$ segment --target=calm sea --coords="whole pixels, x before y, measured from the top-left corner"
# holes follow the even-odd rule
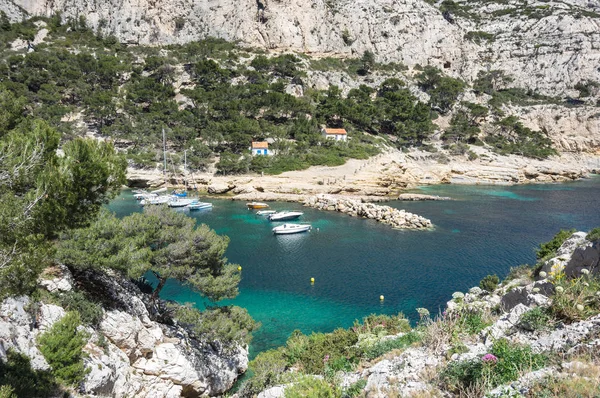
[[[454,291],[465,291],[489,274],[506,275],[511,267],[535,261],[535,248],[541,242],[547,241],[560,229],[574,228],[586,231],[600,225],[600,177],[558,185],[496,186],[468,186],[446,185],[424,187],[417,192],[453,197],[452,201],[424,202],[391,202],[387,204],[430,218],[437,227],[432,231],[405,231],[395,230],[371,220],[354,218],[340,213],[319,211],[288,203],[271,203],[274,210],[299,209],[305,212],[301,220],[313,224],[311,233],[275,237],[270,230],[275,224],[245,209],[245,203],[226,200],[212,200],[214,209],[189,213],[193,217],[231,239],[227,253],[228,261],[242,265],[242,278],[238,299],[221,303],[243,306],[263,325],[255,334],[251,349],[253,354],[283,344],[295,328],[307,333],[351,326],[355,320],[372,313],[396,314],[401,311],[413,320],[417,317],[415,308],[424,307],[437,314]],[[162,298],[194,303],[200,307],[205,304],[202,297],[177,283],[167,283],[162,293]],[[125,191],[108,206],[121,217],[141,209],[129,191]]]

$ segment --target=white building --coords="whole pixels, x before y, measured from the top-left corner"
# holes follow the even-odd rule
[[[268,148],[268,142],[252,142],[251,147],[252,155],[271,155]]]
[[[337,141],[347,141],[347,133],[345,129],[341,128],[322,128],[321,132],[326,139],[331,139]]]

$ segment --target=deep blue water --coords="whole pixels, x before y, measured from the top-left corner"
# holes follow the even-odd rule
[[[288,203],[271,203],[273,209],[303,209],[303,220],[313,224],[313,231],[307,234],[276,236],[271,234],[272,223],[245,209],[245,203],[213,199],[214,206],[212,210],[189,213],[193,217],[231,239],[227,255],[230,261],[243,266],[240,294],[232,303],[246,308],[254,318],[263,324],[256,334],[251,348],[253,353],[282,345],[295,328],[307,333],[351,326],[354,321],[372,313],[404,313],[412,319],[416,318],[415,308],[424,307],[437,314],[454,291],[467,289],[478,284],[484,276],[495,273],[504,278],[511,267],[535,261],[535,249],[537,245],[550,239],[559,229],[572,228],[586,231],[600,225],[600,176],[587,180],[557,185],[497,186],[467,186],[445,185],[424,187],[417,192],[453,197],[452,201],[426,202],[391,202],[387,204],[430,218],[437,227],[432,231],[399,231],[371,220],[353,218],[340,213],[319,211]],[[165,298],[194,303],[202,307],[204,299],[177,283],[168,283],[161,295]],[[108,206],[120,216],[141,210],[128,190]]]

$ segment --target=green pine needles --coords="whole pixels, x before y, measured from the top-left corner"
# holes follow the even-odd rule
[[[76,330],[81,324],[80,317],[77,312],[68,312],[63,318],[55,323],[50,330],[47,331],[39,337],[38,342],[39,348],[42,353],[53,370],[53,375],[62,383],[66,385],[75,385],[82,381],[87,372],[84,366],[83,359],[84,354],[82,350],[88,339],[88,335],[83,331]]]

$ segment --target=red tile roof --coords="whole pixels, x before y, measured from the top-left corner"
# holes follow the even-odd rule
[[[252,149],[268,149],[268,142],[252,142]]]
[[[335,135],[346,135],[347,133],[345,129],[341,128],[325,128],[324,130],[326,134]]]

